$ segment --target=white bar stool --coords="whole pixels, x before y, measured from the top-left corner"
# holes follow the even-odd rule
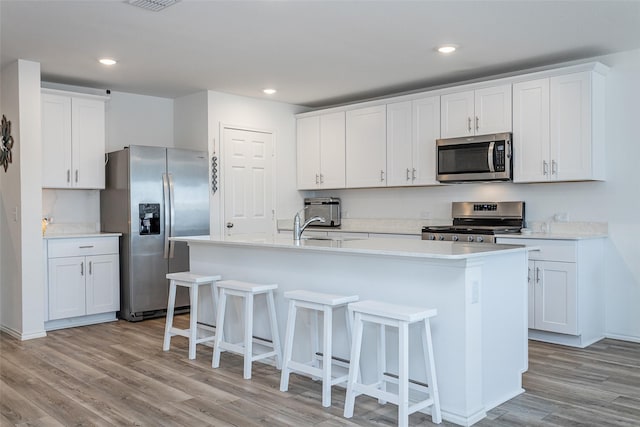
[[[217,286],[219,290],[219,305],[217,315],[216,329],[221,332],[216,334],[214,348],[212,364],[213,369],[219,367],[221,350],[227,350],[244,355],[244,379],[250,379],[252,362],[274,356],[277,368],[281,370],[281,349],[276,318],[273,290],[278,288],[278,284],[257,284],[233,280],[217,281]],[[242,343],[233,343],[223,340],[223,330],[224,326],[227,295],[237,296],[244,298],[244,339]],[[254,295],[266,294],[272,341],[268,341],[253,337],[253,323]],[[274,351],[253,355],[253,342],[272,348]]]
[[[196,344],[215,340],[215,334],[199,338],[197,333],[198,293],[199,287],[203,285],[209,285],[214,306],[214,311],[217,303],[217,295],[215,287],[215,282],[221,279],[221,275],[201,275],[188,272],[167,273],[166,278],[170,280],[170,285],[165,327],[163,347],[163,351],[169,351],[171,338],[177,335],[189,338],[189,359],[195,359],[196,355]],[[181,286],[189,288],[190,298],[190,329],[179,329],[173,327],[173,321],[177,286]]]
[[[349,375],[347,386],[344,414],[345,418],[351,418],[354,410],[355,399],[358,395],[363,394],[378,398],[380,403],[391,402],[398,405],[398,426],[408,426],[408,415],[431,406],[432,423],[441,424],[441,415],[430,327],[430,318],[436,316],[437,310],[389,304],[381,302],[368,300],[349,304],[348,310],[354,314],[354,329],[351,349]],[[358,378],[364,321],[379,325],[378,358],[378,382],[371,384],[363,384]],[[409,325],[418,322],[423,323],[422,334],[422,344],[425,360],[427,384],[421,384],[409,380]],[[386,373],[385,338],[385,326],[398,327],[399,345],[398,359],[399,365],[397,379],[394,375]],[[428,398],[413,403],[409,402],[409,388],[428,394]],[[398,383],[398,394],[386,392],[386,382]]]
[[[284,392],[288,390],[289,378],[291,372],[305,373],[314,377],[322,377],[322,406],[327,407],[331,406],[331,386],[345,382],[349,376],[345,375],[332,378],[332,318],[333,310],[345,306],[351,302],[357,301],[359,297],[355,295],[337,295],[320,293],[302,290],[284,292],[284,297],[290,300],[285,340],[284,358],[281,376],[280,390]],[[306,363],[297,362],[292,360],[292,353],[297,310],[299,308],[314,310],[313,317],[314,324],[313,337],[312,359]],[[323,329],[322,368],[318,367],[319,344],[318,339],[319,335],[317,317],[319,312],[323,312]],[[351,317],[345,309],[348,338],[350,339],[351,329]]]

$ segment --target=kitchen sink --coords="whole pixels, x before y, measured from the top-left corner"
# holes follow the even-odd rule
[[[335,237],[313,236],[311,237],[302,237],[302,240],[315,241],[348,241],[363,240],[363,238],[353,238]]]

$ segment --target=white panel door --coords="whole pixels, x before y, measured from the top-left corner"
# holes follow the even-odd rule
[[[413,161],[413,185],[437,185],[440,183],[436,179],[436,167],[437,161],[436,140],[440,138],[440,97],[436,96],[413,101],[413,147],[412,151]]]
[[[550,119],[549,96],[549,79],[540,79],[521,83],[513,85],[513,151],[514,163],[513,168],[514,182],[533,182],[548,181],[550,177],[550,150],[549,127]]]
[[[390,104],[387,104],[387,172],[388,176],[387,183],[388,186],[407,186],[412,184],[414,173],[412,154],[412,105],[411,101]]]
[[[297,189],[316,189],[320,182],[320,116],[314,116],[312,117],[306,117],[297,119],[296,137],[297,154]]]
[[[79,188],[105,189],[105,103],[101,100],[78,98],[73,98],[72,103],[72,150],[73,156],[72,161],[73,171],[72,176],[73,186]]]
[[[71,97],[48,94],[42,94],[41,99],[42,112],[41,117],[43,174],[42,179],[42,186],[46,188],[65,188],[71,186],[71,176],[72,172],[71,157]]]
[[[474,127],[476,135],[480,135],[504,132],[511,132],[512,128],[512,101],[511,84],[481,89],[475,91],[475,110]]]
[[[320,171],[319,182],[321,188],[344,188],[345,186],[345,126],[345,112],[338,112],[320,116]]]
[[[86,256],[86,263],[87,270],[86,279],[86,315],[118,311],[120,308],[119,283],[119,259],[118,255],[113,254],[111,255],[106,255]]]
[[[536,283],[535,298],[535,328],[558,333],[578,335],[577,306],[577,283],[576,264],[550,261],[535,261],[535,276]]]
[[[65,257],[49,259],[48,264],[49,294],[49,319],[52,320],[81,316],[86,314],[85,307],[85,278],[87,271],[85,257]]]
[[[226,227],[226,234],[269,233],[274,231],[272,166],[273,147],[272,134],[261,132],[229,128],[224,128],[223,132],[224,168],[224,180],[221,184],[224,192],[224,223]]]
[[[381,105],[353,110],[346,112],[346,188],[373,187],[386,187],[386,105]]]
[[[469,136],[474,134],[473,120],[474,114],[474,91],[468,91],[444,95],[441,98],[441,132],[442,138],[448,138]]]

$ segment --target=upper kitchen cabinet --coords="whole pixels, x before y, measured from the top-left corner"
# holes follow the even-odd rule
[[[514,182],[576,181],[585,180],[604,180],[604,76],[598,71],[586,71],[522,82],[514,85],[514,116],[513,120],[514,162]]]
[[[436,162],[436,146],[435,142],[440,136],[440,96],[435,96],[416,100],[387,104],[387,186],[437,185],[435,168]]]
[[[337,112],[315,116],[299,118],[297,122],[297,189],[332,189],[345,187],[345,112]]]
[[[72,94],[67,92],[52,90],[43,90],[41,100],[42,120],[43,188],[62,188],[103,189],[105,185],[104,165],[105,157],[105,97],[80,94]]]
[[[462,92],[447,94],[441,96],[441,138],[450,138],[506,132],[511,132],[512,128],[511,119],[512,115],[511,92],[511,84],[503,85]]]
[[[386,152],[386,125],[386,105],[376,105],[378,106],[367,107],[346,111],[346,186],[350,188],[373,187],[386,187],[386,163],[387,159]]]

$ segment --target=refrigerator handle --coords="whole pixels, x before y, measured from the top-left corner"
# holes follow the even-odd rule
[[[168,219],[170,218],[169,205],[170,201],[169,196],[169,185],[167,173],[163,173],[162,175],[164,202],[164,249],[163,256],[166,260],[169,256],[169,243],[170,225]]]
[[[174,192],[174,183],[173,178],[171,173],[168,174],[169,189],[170,211],[170,230],[169,237],[174,237],[175,215]],[[175,242],[169,240],[169,258],[174,258]]]

